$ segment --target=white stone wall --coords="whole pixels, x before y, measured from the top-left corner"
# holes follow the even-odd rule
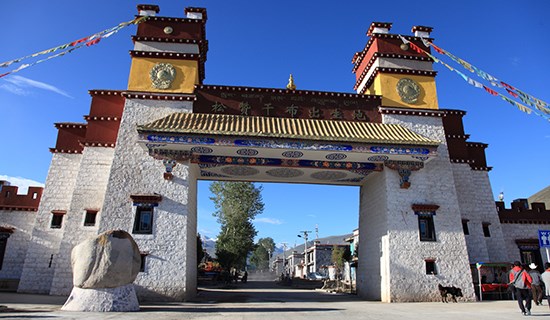
[[[84,226],[84,221],[86,209],[93,209],[98,210],[102,207],[109,174],[114,152],[114,148],[97,147],[85,147],[82,154],[80,169],[78,173],[70,208],[64,218],[62,229],[62,240],[60,244],[57,258],[54,265],[55,271],[50,292],[53,295],[69,295],[73,286],[71,260],[71,252],[73,247],[87,238],[96,236],[99,222],[103,213],[99,210],[96,220],[96,226]]]
[[[515,241],[517,239],[538,239],[538,230],[550,230],[550,225],[544,224],[509,224],[503,223],[505,224],[501,224],[502,231],[505,236],[504,247],[500,250],[508,252],[508,258],[507,262],[512,262],[516,260],[522,261],[519,248]],[[547,256],[546,249],[542,248],[541,247],[540,251],[543,263],[545,262],[549,262]]]
[[[0,279],[20,279],[25,257],[30,240],[33,226],[36,215],[36,211],[24,211],[0,210],[0,226],[15,228],[14,232],[10,236],[7,240],[6,247],[2,267],[0,271]]]
[[[495,204],[488,174],[486,171],[478,171],[472,170],[468,164],[452,164],[452,168],[457,190],[457,194],[459,199],[460,211],[463,219],[469,219],[468,223],[469,235],[465,235],[467,243],[470,262],[472,264],[479,262],[509,262],[510,258],[506,249],[505,251],[503,233]],[[485,237],[483,231],[482,223],[490,223],[489,229],[491,237]]]
[[[147,152],[137,144],[138,138],[137,125],[146,124],[175,112],[191,112],[192,102],[181,102],[127,99],[119,131],[103,209],[104,214],[101,219],[99,232],[114,229],[121,229],[129,232],[135,239],[141,252],[147,252],[145,271],[139,274],[135,282],[139,299],[180,300],[188,298],[195,294],[195,287],[187,288],[197,279],[186,278],[187,275],[195,277],[196,273],[196,248],[196,172],[186,164],[177,164],[173,171],[174,178],[170,181],[163,178],[165,170],[162,161],[153,159]],[[153,219],[153,234],[132,234],[135,215],[135,208],[130,198],[131,194],[155,194],[162,195],[162,200],[154,210]],[[192,257],[187,258],[187,252]]]
[[[382,250],[382,239],[386,236],[388,231],[387,213],[387,195],[384,171],[380,173],[372,173],[366,180],[360,191],[359,222],[359,232],[360,236],[358,249],[357,288],[358,294],[361,298],[371,300],[382,300],[382,296],[387,294],[385,290],[387,286],[384,286],[384,293],[382,293],[382,266],[386,267],[388,263],[387,251]],[[385,277],[384,282],[388,283]],[[387,254],[382,257],[383,253]]]
[[[63,230],[50,228],[52,216],[51,210],[69,210],[82,156],[81,154],[74,154],[54,153],[53,155],[41,200],[32,232],[32,235],[25,260],[18,289],[18,292],[46,294],[50,292],[51,285],[54,272],[54,263],[59,258],[58,252]]]
[[[438,301],[440,297],[437,288],[438,283],[445,285],[452,285],[462,288],[465,298],[472,301],[475,297],[473,289],[466,244],[462,228],[460,210],[455,183],[448,154],[441,118],[412,116],[383,115],[383,122],[399,124],[427,137],[442,142],[438,148],[438,157],[425,164],[425,168],[412,172],[410,178],[411,186],[407,189],[401,189],[399,185],[400,178],[397,171],[386,168],[379,174],[384,176],[381,187],[387,192],[387,220],[388,224],[386,245],[382,246],[382,250],[388,250],[388,254],[382,251],[382,257],[389,257],[389,266],[386,271],[382,268],[382,280],[384,280],[384,271],[389,273],[389,283],[386,294],[392,302],[428,301]],[[432,204],[440,206],[433,218],[436,232],[436,241],[419,241],[418,217],[410,207],[414,204]],[[427,259],[435,259],[437,275],[427,275],[425,263]]]

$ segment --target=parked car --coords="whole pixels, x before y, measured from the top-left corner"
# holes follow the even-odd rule
[[[307,278],[307,279],[312,280],[324,280],[328,279],[328,276],[320,274],[321,273],[315,272],[311,272],[313,273],[308,273]]]

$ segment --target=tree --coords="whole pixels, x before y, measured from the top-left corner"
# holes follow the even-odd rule
[[[214,202],[216,210],[213,214],[221,225],[220,233],[216,242],[216,255],[220,263],[224,268],[229,269],[233,267],[240,269],[245,266],[247,254],[254,249],[254,242],[253,240],[257,233],[252,223],[255,216],[262,213],[264,208],[264,204],[261,197],[261,187],[255,187],[251,182],[223,182],[220,181],[211,183],[210,190],[213,195],[210,199]]]
[[[333,247],[332,253],[331,260],[335,268],[337,280],[339,279],[344,266],[345,261],[348,261],[350,258],[350,252],[349,247],[345,248],[335,245]]]
[[[269,269],[269,262],[273,252],[275,248],[275,244],[272,238],[268,237],[259,239],[257,243],[250,259],[251,263],[256,266],[257,269],[261,270],[265,270]]]

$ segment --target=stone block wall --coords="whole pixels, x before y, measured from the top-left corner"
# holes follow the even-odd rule
[[[506,236],[502,250],[508,253],[508,262],[512,262],[516,260],[522,261],[519,247],[515,240],[523,239],[527,239],[538,240],[538,230],[550,230],[550,225],[546,224],[543,225],[539,224],[526,224],[514,223],[512,224],[504,223],[500,226],[502,227],[502,231]],[[540,249],[541,256],[543,263],[548,261],[545,247]]]
[[[43,193],[32,231],[30,243],[28,247],[19,285],[18,292],[47,294],[50,292],[54,271],[54,267],[55,261],[59,258],[58,253],[59,246],[62,238],[62,229],[51,229],[52,210],[69,210],[79,170],[82,154],[53,153],[52,159],[45,185],[44,193]]]
[[[173,168],[173,180],[165,180],[163,176],[165,168],[161,160],[157,160],[149,156],[148,152],[138,145],[137,125],[146,124],[175,112],[191,112],[192,102],[127,99],[119,131],[104,204],[102,209],[103,215],[100,222],[99,232],[114,229],[121,229],[131,233],[143,254],[147,254],[145,261],[145,270],[139,274],[135,282],[137,295],[142,300],[183,300],[187,294],[195,294],[195,288],[186,288],[196,279],[186,279],[188,264],[193,263],[192,258],[186,259],[187,253],[196,246],[196,173],[186,164],[178,164]],[[130,195],[158,194],[163,198],[154,209],[153,220],[153,234],[134,234],[135,207],[130,197]],[[196,264],[190,272],[191,276],[196,273]]]
[[[469,164],[460,164],[456,163],[451,166],[456,185],[462,219],[466,219],[469,231],[469,235],[465,235],[467,243],[470,262],[472,264],[479,262],[506,262],[510,261],[508,250],[504,250],[504,238],[498,214],[496,210],[489,178],[487,171],[482,171],[472,170]],[[488,222],[489,226],[490,237],[485,237],[483,231],[483,224]]]
[[[6,247],[0,272],[0,280],[5,279],[20,279],[23,266],[27,250],[30,240],[36,214],[36,211],[26,211],[0,210],[0,226],[14,229],[14,231],[7,239]]]
[[[397,171],[385,168],[383,173],[386,191],[388,195],[387,210],[388,228],[387,232],[390,284],[388,288],[390,301],[395,302],[428,301],[438,301],[440,297],[437,288],[438,283],[457,286],[463,289],[465,299],[474,300],[474,294],[466,244],[462,228],[461,216],[457,193],[449,159],[441,117],[404,116],[398,115],[384,115],[383,122],[399,124],[427,137],[443,142],[438,146],[438,157],[425,164],[424,168],[413,172],[410,177],[411,186],[407,189],[400,188],[399,183],[400,178]],[[420,241],[418,217],[412,208],[413,204],[427,204],[440,206],[433,217],[436,241]],[[436,274],[426,274],[426,260],[435,260]]]
[[[84,221],[87,208],[88,209],[98,210],[102,207],[109,174],[114,152],[114,148],[99,147],[85,147],[83,151],[78,174],[70,207],[64,217],[63,225],[61,229],[62,235],[57,258],[54,265],[55,271],[50,292],[53,295],[69,295],[73,286],[71,260],[71,252],[74,246],[86,239],[97,235],[98,226],[98,222],[103,214],[100,210],[96,219],[96,226],[84,226]]]

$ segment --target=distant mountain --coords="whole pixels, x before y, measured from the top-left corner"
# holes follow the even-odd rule
[[[202,236],[202,245],[203,247],[211,257],[215,257],[215,253],[216,239],[207,237],[208,236]]]

